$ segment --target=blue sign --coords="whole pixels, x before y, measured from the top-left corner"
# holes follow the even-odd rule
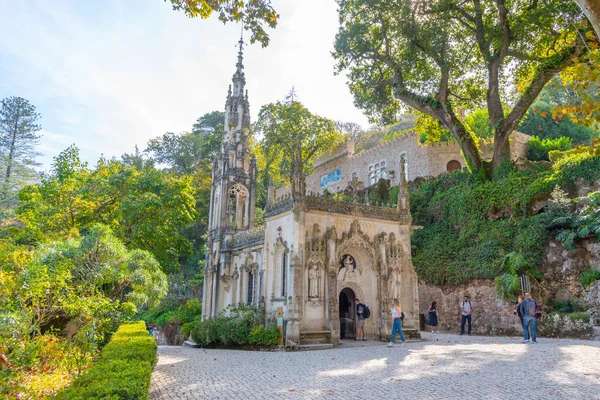
[[[321,176],[320,186],[322,187],[327,186],[331,184],[336,183],[341,181],[341,171],[342,170],[338,169],[336,170],[331,172],[325,175]]]

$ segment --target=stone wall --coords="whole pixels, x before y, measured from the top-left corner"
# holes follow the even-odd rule
[[[419,288],[419,312],[427,315],[427,307],[433,300],[437,302],[439,324],[441,330],[459,332],[461,319],[459,303],[465,294],[470,294],[473,306],[473,333],[487,335],[520,335],[522,331],[518,317],[513,314],[514,304],[500,299],[496,293],[494,281],[475,280],[460,287],[442,287],[420,283]],[[593,268],[600,269],[600,243],[593,239],[581,241],[573,253],[566,251],[560,242],[552,240],[548,242],[543,257],[543,265],[539,267],[545,278],[538,283],[532,282],[532,291],[534,298],[544,306],[544,302],[549,298],[561,301],[578,300],[589,304],[593,322],[600,319],[600,280],[587,289],[581,285],[580,276],[582,271]],[[539,326],[539,336],[589,338],[594,335],[592,324],[571,320],[566,317],[545,315]]]
[[[437,301],[438,317],[438,322],[441,330],[459,332],[460,328],[461,316],[459,303],[467,293],[471,298],[473,308],[472,321],[474,334],[489,335],[520,335],[521,329],[519,318],[513,314],[514,305],[503,301],[498,298],[493,281],[476,280],[458,288],[447,288],[431,285],[419,284],[419,301],[420,311],[427,319],[427,308],[433,301]]]

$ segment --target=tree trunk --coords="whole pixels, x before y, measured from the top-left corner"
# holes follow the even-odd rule
[[[596,0],[575,0],[575,1],[583,11],[586,16],[591,23],[595,31],[597,36],[600,37],[600,1]]]
[[[464,157],[472,172],[480,171],[484,167],[484,163],[476,143],[471,135],[467,131],[463,123],[459,120],[451,109],[449,109],[450,120],[451,124],[447,123],[443,124],[450,130],[461,149]]]
[[[12,133],[11,142],[7,164],[7,169],[6,169],[4,189],[5,193],[8,193],[9,187],[9,182],[11,174],[15,148],[17,132],[18,132],[18,123],[20,116],[18,112],[15,120],[15,124],[14,129]]]

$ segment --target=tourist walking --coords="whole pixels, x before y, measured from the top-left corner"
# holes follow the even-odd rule
[[[471,336],[472,320],[472,314],[473,308],[472,303],[469,296],[465,295],[463,299],[459,304],[461,309],[461,330],[460,335],[464,334],[465,323],[468,322],[468,335]]]
[[[538,308],[538,304],[532,297],[530,293],[526,293],[525,298],[521,303],[519,307],[520,311],[523,316],[524,339],[522,343],[528,343],[530,338],[530,329],[531,331],[531,337],[532,343],[537,343],[537,319],[536,312]]]
[[[517,302],[515,306],[514,313],[514,314],[518,316],[521,323],[521,325],[524,329],[524,320],[523,315],[520,309],[520,306],[523,300],[523,296],[521,295],[519,295],[517,299]]]
[[[387,347],[393,347],[394,342],[395,340],[396,332],[398,332],[402,341],[401,343],[405,345],[405,338],[402,331],[402,312],[399,301],[398,299],[393,299],[392,311],[391,312],[393,322],[392,325],[391,341],[387,345]]]
[[[438,325],[437,312],[436,303],[434,300],[431,305],[428,308],[428,323],[431,328],[432,333],[437,330]]]
[[[365,323],[365,315],[364,315],[366,307],[365,305],[360,303],[359,298],[355,299],[357,319],[357,324],[356,335],[355,340],[360,340],[360,335],[362,331],[362,340],[366,342]]]

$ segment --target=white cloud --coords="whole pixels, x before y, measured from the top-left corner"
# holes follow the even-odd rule
[[[81,148],[83,158],[92,163],[102,154],[110,157],[133,151],[135,143],[143,148],[147,140],[165,132],[189,130],[195,119],[204,113],[223,108],[226,92],[235,67],[239,26],[224,25],[215,19],[205,21],[188,19],[183,14],[172,11],[167,3],[138,0],[95,3],[70,1],[36,2],[28,4],[0,0],[0,12],[9,23],[0,26],[0,63],[8,72],[0,76],[0,96],[17,95],[25,97],[38,106],[46,132],[39,150],[47,154],[43,163],[48,164],[53,156],[73,142]],[[281,0],[273,2],[281,17],[279,27],[271,33],[271,45],[265,49],[256,44],[245,49],[245,64],[252,114],[256,116],[261,105],[282,99],[294,84],[301,100],[311,111],[333,119],[353,120],[365,124],[366,120],[354,106],[343,76],[333,77],[334,62],[330,55],[337,26],[336,4],[333,0],[306,0],[299,2]]]

